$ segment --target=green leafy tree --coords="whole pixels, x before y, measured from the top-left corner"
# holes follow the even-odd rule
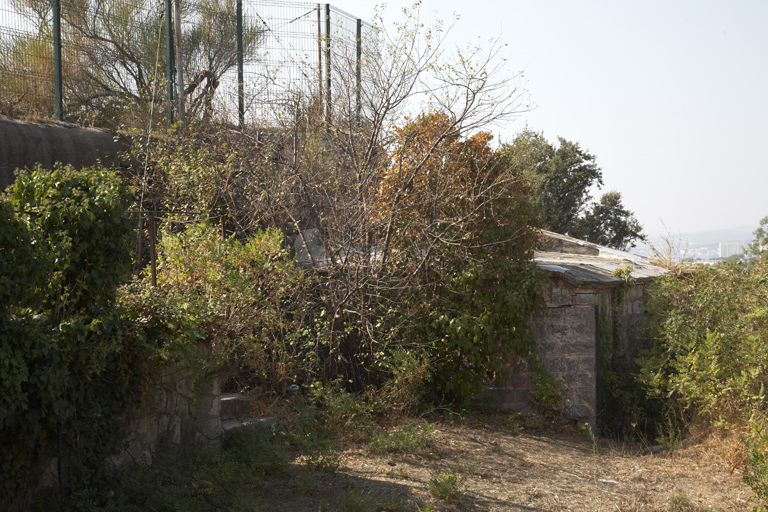
[[[753,232],[754,240],[751,242],[746,251],[748,256],[759,259],[764,261],[768,260],[768,216],[761,219],[758,228]]]
[[[622,250],[627,250],[635,246],[635,240],[646,240],[641,226],[632,212],[624,207],[620,193],[616,191],[609,191],[602,195],[599,201],[591,203],[583,215],[576,220],[570,234],[576,237],[595,243]]]
[[[602,170],[597,166],[595,156],[583,149],[578,144],[559,137],[557,146],[550,143],[542,134],[526,130],[519,134],[511,144],[503,146],[502,151],[509,160],[520,166],[529,179],[542,224],[548,230],[584,239],[588,241],[623,250],[633,247],[636,241],[645,239],[642,229],[634,214],[623,206],[620,193],[615,191],[606,192],[598,201],[593,201],[590,191],[603,185]]]
[[[0,507],[22,490],[35,461],[51,446],[45,441],[52,438],[58,422],[67,426],[66,446],[70,456],[79,455],[82,467],[101,463],[110,450],[119,446],[120,414],[135,395],[136,386],[129,376],[125,348],[120,339],[121,321],[115,306],[116,290],[130,270],[130,241],[131,223],[124,214],[131,200],[130,193],[114,174],[103,169],[76,171],[69,167],[60,167],[51,172],[39,169],[17,180],[9,198],[0,203],[0,328],[0,487]]]

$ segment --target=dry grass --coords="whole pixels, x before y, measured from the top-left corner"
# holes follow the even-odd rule
[[[720,442],[702,443],[673,452],[650,454],[642,447],[600,440],[596,443],[576,426],[550,426],[514,415],[497,413],[466,421],[438,421],[433,453],[417,456],[375,456],[365,444],[350,444],[340,449],[342,468],[334,475],[314,473],[296,464],[288,476],[268,480],[259,495],[267,510],[284,511],[380,511],[423,511],[431,504],[434,511],[670,511],[687,512],[746,511],[751,509],[749,488],[741,482],[741,468],[732,469]],[[463,500],[449,503],[436,500],[428,490],[430,477],[453,472],[464,479]]]
[[[657,266],[668,270],[676,274],[681,274],[691,271],[695,266],[695,252],[689,245],[688,239],[683,240],[681,236],[675,236],[665,227],[667,232],[659,245],[655,245],[649,241],[651,253],[650,259],[651,263]]]

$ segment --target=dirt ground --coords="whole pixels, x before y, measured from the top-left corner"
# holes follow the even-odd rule
[[[266,510],[283,511],[587,511],[675,511],[684,512],[749,511],[751,491],[743,482],[740,468],[733,468],[721,454],[725,451],[716,443],[706,442],[672,451],[651,452],[642,445],[632,446],[600,439],[595,442],[576,426],[549,426],[513,415],[497,413],[469,420],[438,421],[434,435],[435,447],[431,454],[416,456],[373,455],[367,445],[352,443],[340,448],[341,468],[334,474],[311,471],[297,460],[288,475],[267,480],[258,495]],[[464,498],[451,501],[440,500],[430,493],[428,483],[432,477],[455,472]]]

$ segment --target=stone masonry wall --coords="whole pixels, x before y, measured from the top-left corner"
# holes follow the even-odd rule
[[[220,447],[223,431],[220,416],[220,382],[217,376],[200,379],[194,368],[197,360],[206,357],[209,349],[204,345],[198,345],[195,356],[187,361],[170,364],[163,372],[145,399],[142,407],[128,418],[128,448],[111,461],[119,466],[127,462],[151,464],[153,459],[159,452],[170,453],[182,458],[197,448],[216,448]]]
[[[551,279],[543,288],[546,306],[533,311],[527,322],[537,346],[537,361],[564,386],[562,420],[571,420],[595,422],[597,409],[597,365],[595,307],[599,307],[599,322],[603,327],[601,335],[609,334],[612,338],[615,324],[618,336],[601,345],[609,347],[608,356],[626,359],[633,358],[637,350],[645,296],[643,284],[637,284],[625,290],[616,324],[611,306],[614,288],[608,287],[580,287],[559,279]],[[492,396],[502,407],[528,413],[532,412],[527,403],[533,384],[531,377],[533,362],[527,359],[508,361],[509,376],[501,382],[494,383],[486,387],[486,394]]]

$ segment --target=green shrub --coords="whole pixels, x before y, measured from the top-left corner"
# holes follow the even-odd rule
[[[428,483],[428,488],[430,492],[434,497],[447,502],[454,502],[462,500],[464,496],[465,479],[458,477],[456,473],[447,473],[441,476],[439,473],[431,477]]]
[[[225,452],[234,462],[247,468],[250,474],[260,476],[284,473],[287,469],[291,458],[275,428],[256,424],[243,426],[232,434],[227,436],[225,444]]]
[[[367,435],[373,424],[371,417],[372,407],[356,395],[344,389],[339,380],[327,384],[320,381],[313,382],[310,391],[310,395],[316,403],[323,407],[323,426],[326,432],[337,438],[352,434],[361,435]]]
[[[99,167],[77,171],[67,166],[58,166],[51,172],[39,168],[19,178],[0,208],[0,363],[0,493],[0,504],[8,504],[23,490],[35,460],[51,455],[58,424],[64,431],[65,450],[62,454],[68,480],[90,479],[89,473],[120,446],[121,413],[137,399],[136,375],[131,367],[136,354],[130,340],[123,341],[124,323],[115,304],[117,286],[127,278],[131,261],[131,223],[125,213],[132,199],[129,192],[112,172]]]
[[[755,420],[752,425],[752,429],[750,435],[746,440],[747,456],[747,463],[744,475],[744,481],[753,489],[756,505],[753,512],[768,512],[768,428],[766,428],[765,422]]]
[[[768,380],[768,342],[768,289],[765,285],[768,275],[762,264],[749,265],[739,261],[728,261],[713,267],[703,267],[682,278],[670,276],[658,279],[651,288],[648,305],[649,327],[654,343],[642,360],[640,379],[653,395],[672,398],[681,408],[695,411],[714,421],[734,422],[746,419],[763,406],[765,384]]]
[[[767,413],[765,395],[768,373],[768,269],[761,258],[751,261],[727,261],[713,267],[699,267],[684,276],[669,276],[657,279],[650,289],[647,307],[648,329],[652,343],[641,359],[640,381],[652,396],[684,418],[695,415],[709,421],[714,427],[730,429],[736,425],[749,425],[752,429],[761,428]],[[745,479],[764,508],[767,501],[765,453],[767,438],[753,433],[747,440],[748,463]]]
[[[284,471],[290,458],[285,446],[280,443],[281,438],[267,428],[246,428],[237,432],[222,452],[201,453],[191,457],[187,464],[183,465],[176,461],[158,460],[154,465],[114,471],[91,481],[85,486],[68,489],[68,493],[64,494],[52,489],[42,495],[38,503],[41,510],[55,510],[63,512],[94,512],[99,511],[142,512],[147,510],[209,512],[217,511],[254,512],[262,509],[254,496],[256,490],[265,474]]]
[[[529,356],[535,353],[535,344],[525,323],[525,313],[540,303],[539,287],[543,275],[533,263],[514,266],[506,262],[486,262],[468,265],[447,279],[445,292],[441,296],[422,299],[431,305],[428,310],[417,322],[418,337],[431,353],[433,375],[431,380],[433,392],[438,400],[445,399],[461,408],[473,403],[484,381],[501,378],[507,373],[503,363],[505,355]]]
[[[562,397],[563,387],[545,368],[538,363],[534,363],[532,375],[533,383],[533,388],[528,398],[529,404],[547,419],[556,419],[560,414],[563,408]]]
[[[370,448],[375,453],[426,454],[434,447],[434,441],[433,437],[435,430],[435,425],[430,423],[421,424],[408,423],[397,426],[389,431],[377,429],[372,432],[369,444]]]
[[[247,368],[262,382],[268,382],[279,391],[298,377],[305,379],[313,373],[311,351],[304,348],[303,339],[306,312],[297,304],[304,282],[303,274],[289,259],[279,230],[258,231],[243,242],[233,238],[222,239],[220,234],[208,221],[188,226],[183,232],[165,231],[159,246],[157,287],[152,287],[147,275],[121,289],[121,302],[135,323],[136,336],[154,341],[150,347],[152,359],[158,362],[180,360],[190,347],[203,340],[215,349],[205,368],[199,371],[219,370],[223,367],[240,369]]]

